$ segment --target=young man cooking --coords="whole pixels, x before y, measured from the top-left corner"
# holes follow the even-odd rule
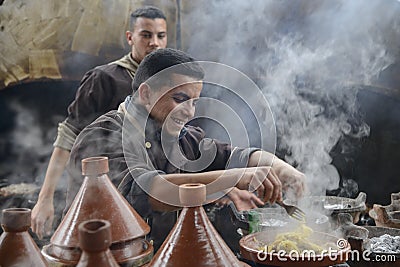
[[[205,138],[203,129],[185,124],[194,116],[196,102],[200,96],[204,74],[203,69],[193,58],[183,52],[168,48],[155,51],[145,57],[138,67],[133,83],[133,95],[127,97],[118,109],[102,115],[80,133],[72,149],[68,169],[70,180],[67,201],[68,208],[82,183],[81,160],[87,157],[98,156],[107,156],[109,160],[110,177],[124,196],[140,215],[148,221],[151,227],[150,237],[154,242],[155,250],[159,247],[175,223],[180,205],[177,185],[185,183],[202,183],[207,185],[207,193],[209,202],[216,200],[216,193],[225,192],[239,210],[254,208],[268,202],[274,202],[282,199],[282,187],[289,185],[296,188],[298,195],[304,190],[304,175],[291,166],[267,152],[253,148],[233,148],[228,144]],[[250,187],[256,188],[256,194],[248,191]],[[198,167],[205,164],[202,158],[209,162],[206,166]]]
[[[138,65],[146,55],[155,50],[166,47],[167,43],[167,30],[166,17],[160,9],[148,6],[135,10],[131,15],[129,31],[125,32],[127,41],[131,49],[130,53],[119,60],[110,63],[106,65],[99,66],[87,72],[83,78],[77,91],[75,99],[68,108],[68,116],[63,122],[59,124],[57,138],[54,144],[54,149],[48,166],[43,185],[39,194],[38,201],[32,211],[32,229],[41,239],[44,234],[49,234],[53,223],[54,211],[53,199],[56,186],[64,170],[69,157],[70,151],[77,136],[81,130],[99,116],[109,111],[117,108],[127,95],[131,94],[131,84]]]

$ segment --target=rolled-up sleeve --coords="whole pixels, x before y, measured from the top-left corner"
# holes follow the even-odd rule
[[[71,150],[79,132],[79,130],[64,120],[63,122],[62,122],[58,124],[58,128],[57,137],[53,145],[53,146],[58,147],[59,147],[66,150],[71,151]]]
[[[230,157],[228,160],[226,167],[227,169],[236,168],[240,168],[247,167],[250,155],[254,152],[261,150],[258,148],[242,148],[234,147],[232,150]]]

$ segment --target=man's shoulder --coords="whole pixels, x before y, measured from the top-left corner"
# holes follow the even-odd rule
[[[119,112],[116,110],[112,110],[100,116],[85,128],[98,128],[98,127],[106,129],[111,129],[115,130],[121,128],[124,118],[123,114]]]
[[[92,148],[97,150],[104,145],[104,146],[108,143],[116,141],[122,133],[123,118],[116,110],[112,110],[100,116],[94,121],[83,129],[77,137],[72,151],[77,150],[85,150],[89,146],[96,146]],[[107,138],[111,136],[113,138]]]
[[[83,77],[81,81],[81,83],[83,83],[88,80],[93,80],[93,79],[101,81],[106,80],[127,81],[131,81],[132,79],[131,77],[126,70],[122,67],[114,64],[109,64],[111,65],[100,65],[93,68],[87,71]]]
[[[102,115],[82,130],[75,141],[74,145],[71,150],[70,158],[68,166],[68,170],[71,175],[77,177],[81,177],[80,171],[81,169],[80,164],[81,160],[88,157],[103,156],[107,155],[110,158],[114,158],[119,157],[123,150],[121,149],[122,145],[122,132],[121,127],[123,120],[116,111],[111,111],[103,115]]]
[[[90,72],[99,74],[100,75],[108,75],[117,73],[121,73],[126,72],[125,68],[122,67],[122,66],[115,64],[103,64],[105,65],[100,65],[93,68]]]
[[[118,61],[111,61],[113,62],[104,63],[104,64],[93,67],[93,68],[86,72],[86,76],[95,74],[98,75],[103,75],[112,76],[119,73],[124,75],[128,75],[127,70],[127,68],[120,64],[117,64]]]
[[[77,137],[77,141],[75,143],[81,142],[82,140],[99,136],[107,136],[113,133],[121,132],[123,123],[123,116],[115,110],[112,110],[100,116],[91,123],[84,128]]]

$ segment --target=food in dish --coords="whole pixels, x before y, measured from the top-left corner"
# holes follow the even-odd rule
[[[270,244],[265,244],[258,249],[268,253],[282,252],[281,251],[287,252],[287,254],[295,252],[300,255],[305,253],[305,252],[309,253],[311,251],[317,255],[323,253],[324,251],[327,252],[337,248],[336,244],[330,243],[318,244],[310,239],[310,237],[313,233],[312,229],[304,224],[301,224],[295,231],[284,233],[277,234],[275,240]]]

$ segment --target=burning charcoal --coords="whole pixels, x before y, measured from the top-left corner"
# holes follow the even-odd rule
[[[379,247],[375,247],[373,250],[374,252],[387,253],[392,253],[392,252],[388,247],[384,246],[377,246]]]
[[[370,244],[370,249],[374,252],[395,253],[400,253],[400,236],[395,236],[395,237],[388,234],[385,234],[379,237],[374,237],[369,240]]]

